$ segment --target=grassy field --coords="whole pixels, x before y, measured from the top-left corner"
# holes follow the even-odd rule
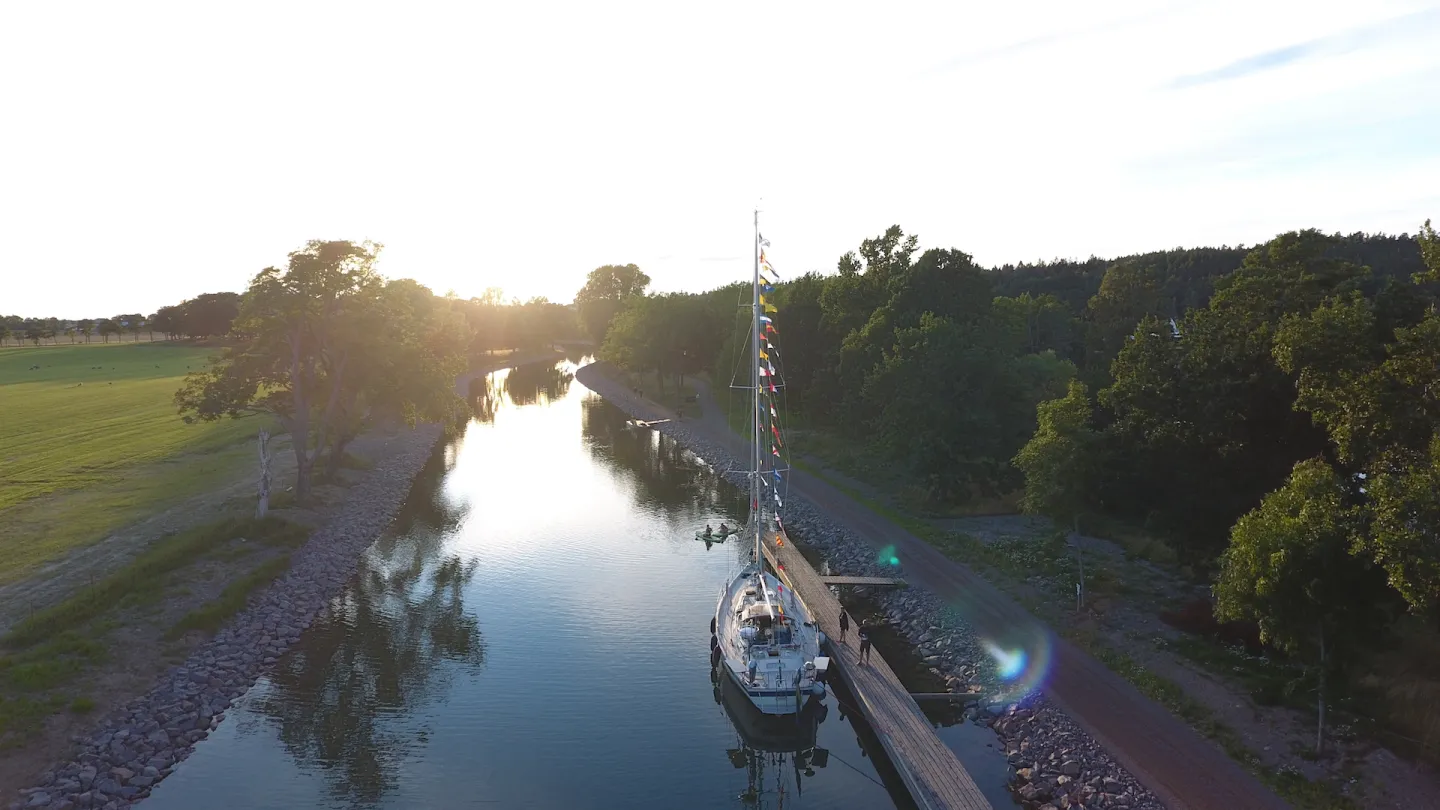
[[[112,530],[211,487],[229,476],[254,451],[238,441],[254,434],[260,425],[253,420],[186,426],[177,415],[172,399],[186,372],[201,369],[215,349],[165,343],[85,344],[0,349],[0,506],[0,583],[12,581],[73,548],[100,540]]]

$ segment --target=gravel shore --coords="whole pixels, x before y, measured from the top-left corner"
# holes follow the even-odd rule
[[[982,649],[972,630],[941,599],[917,587],[900,590],[880,590],[871,595],[879,603],[890,625],[904,633],[933,674],[946,682],[952,692],[974,693],[977,699],[966,708],[966,720],[993,728],[1010,761],[1011,788],[1021,805],[1028,808],[1127,808],[1131,810],[1157,810],[1165,806],[1038,690],[1024,695],[1007,695],[996,671],[994,659]],[[785,525],[796,540],[823,553],[831,572],[862,576],[894,575],[896,568],[879,566],[869,543],[814,508],[804,497],[792,492],[785,503]],[[666,421],[651,428],[672,437],[734,483],[744,486],[743,464],[683,422]],[[635,418],[647,421],[666,417],[593,365],[578,370],[577,380]]]
[[[75,739],[81,750],[75,758],[46,772],[37,786],[20,792],[23,797],[10,808],[95,808],[115,810],[140,802],[223,720],[225,710],[256,681],[323,611],[348,580],[361,553],[390,525],[443,432],[438,425],[425,425],[400,433],[391,443],[392,451],[351,488],[331,519],[292,555],[292,569],[262,592],[217,635],[197,648],[183,664],[172,669],[148,694],[131,701],[101,721],[92,735]]]

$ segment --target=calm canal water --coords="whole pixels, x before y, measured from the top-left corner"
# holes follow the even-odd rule
[[[696,527],[744,517],[744,496],[666,437],[625,426],[626,415],[572,380],[573,364],[499,371],[479,385],[480,408],[462,436],[438,449],[392,532],[369,548],[331,619],[314,624],[276,668],[237,702],[221,725],[144,805],[149,808],[703,808],[764,807],[862,808],[913,807],[864,726],[848,715],[849,695],[838,691],[806,714],[807,725],[756,726],[745,704],[714,688],[708,670],[708,624],[721,585],[739,564],[743,550],[730,543],[708,547],[692,539]],[[960,723],[940,730],[999,808],[1012,805],[1004,788],[1005,763],[987,730]],[[798,762],[794,751],[814,745],[825,753]]]

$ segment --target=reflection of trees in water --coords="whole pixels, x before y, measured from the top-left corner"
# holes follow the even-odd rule
[[[627,473],[639,483],[637,496],[641,504],[662,506],[669,514],[678,514],[682,508],[693,504],[707,511],[720,511],[737,518],[746,514],[744,493],[726,482],[673,439],[650,429],[630,427],[625,424],[630,419],[623,411],[598,397],[588,397],[582,403],[582,432],[592,453]]]
[[[475,564],[452,554],[442,558],[442,542],[461,518],[436,492],[436,481],[444,469],[443,454],[437,453],[411,494],[397,531],[381,539],[361,560],[359,572],[327,618],[313,625],[302,645],[273,676],[274,690],[259,709],[277,724],[282,743],[299,764],[315,763],[326,773],[335,796],[362,802],[375,802],[396,785],[406,753],[424,741],[424,729],[417,729],[406,713],[425,703],[445,686],[448,661],[475,670],[484,664],[484,647],[477,618],[463,608],[464,587],[475,573]]]
[[[548,365],[541,363],[533,363],[519,366],[511,369],[504,379],[504,391],[514,405],[521,406],[553,401],[563,398],[568,392],[573,376],[560,362]]]
[[[486,424],[493,423],[499,402],[492,374],[487,374],[474,377],[470,380],[468,401],[475,419]]]

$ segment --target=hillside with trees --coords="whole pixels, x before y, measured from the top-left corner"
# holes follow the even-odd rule
[[[1253,625],[1274,653],[1303,670],[1323,716],[1326,694],[1376,680],[1371,664],[1395,655],[1398,645],[1433,651],[1440,612],[1440,378],[1440,239],[1427,222],[1416,237],[1291,231],[1259,246],[1176,250],[1121,257],[982,268],[959,249],[919,250],[917,238],[894,226],[839,259],[836,273],[784,279],[774,293],[780,369],[800,451],[830,449],[865,458],[862,479],[887,482],[916,513],[943,514],[997,501],[1056,518],[1065,528],[1122,526],[1169,546],[1194,579],[1214,584],[1217,619]],[[608,323],[601,355],[624,368],[670,375],[708,371],[720,386],[744,371],[743,329],[747,284],[696,295],[629,295]],[[1391,723],[1432,757],[1440,747],[1440,704],[1407,709],[1392,705]],[[1410,679],[1377,699],[1398,701],[1396,689],[1439,693],[1436,682]]]

